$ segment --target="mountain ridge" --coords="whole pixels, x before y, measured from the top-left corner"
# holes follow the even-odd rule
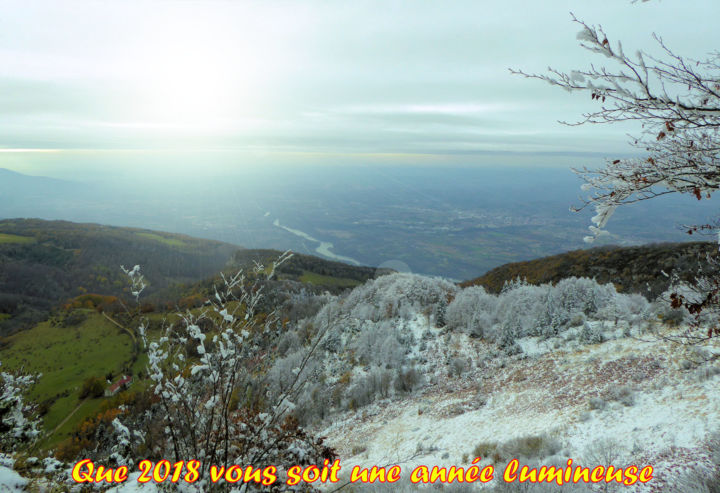
[[[717,243],[709,242],[690,242],[686,243],[661,243],[630,247],[605,246],[584,250],[577,250],[527,261],[509,263],[492,269],[483,275],[460,283],[462,287],[477,285],[482,286],[492,293],[497,293],[501,291],[505,283],[520,278],[531,284],[555,283],[569,277],[585,277],[592,278],[601,283],[613,283],[619,292],[633,292],[642,294],[649,298],[653,298],[666,290],[670,284],[672,275],[676,275],[680,280],[691,281],[700,266],[708,266],[701,260],[707,256],[717,254]]]

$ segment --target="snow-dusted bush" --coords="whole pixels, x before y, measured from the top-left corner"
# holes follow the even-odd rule
[[[614,301],[616,294],[615,288],[611,284],[601,285],[592,279],[571,277],[560,281],[549,290],[547,302],[547,311],[543,320],[544,330],[541,329],[542,335],[555,335],[574,318],[579,315],[589,316],[596,314]]]
[[[295,383],[298,374],[302,367],[304,379],[312,378],[316,380],[321,377],[321,372],[319,362],[316,358],[307,358],[307,348],[298,348],[293,351],[289,352],[286,356],[276,359],[271,368],[267,371],[266,382],[269,391],[274,395],[280,395],[290,390]]]
[[[364,323],[358,336],[349,346],[360,363],[366,365],[371,364],[382,365],[388,368],[396,368],[402,365],[409,347],[412,342],[413,336],[410,332],[402,333],[392,319],[377,323]]]
[[[448,363],[448,373],[452,376],[460,377],[467,371],[469,367],[468,359],[460,357],[453,357]]]
[[[595,397],[590,398],[588,402],[589,409],[594,410],[604,410],[607,405],[607,401],[600,397],[595,396]]]
[[[520,280],[508,282],[497,297],[487,294],[480,288],[469,288],[459,293],[448,308],[448,326],[466,330],[479,335],[479,327],[483,327],[482,335],[512,353],[517,352],[516,339],[529,336],[551,337],[571,326],[583,325],[580,335],[581,342],[593,343],[602,341],[602,330],[597,324],[588,324],[587,320],[623,320],[634,323],[647,318],[649,313],[649,304],[642,296],[618,294],[612,284],[601,285],[592,279],[571,277],[560,281],[554,286],[547,284],[536,286]],[[491,319],[496,322],[488,329]],[[494,305],[494,315],[489,314]]]
[[[693,319],[692,315],[684,307],[674,308],[664,299],[664,295],[661,295],[658,300],[652,303],[649,311],[652,317],[660,320],[664,323],[675,326],[690,323]]]
[[[477,444],[472,453],[473,456],[487,458],[496,463],[509,461],[513,458],[521,457],[527,459],[540,459],[552,456],[558,453],[561,448],[561,443],[557,438],[546,435],[531,435],[516,437],[503,443],[484,441]]]
[[[279,466],[299,464],[316,464],[333,455],[331,451],[301,429],[290,415],[307,380],[307,374],[312,368],[312,356],[319,338],[301,355],[291,351],[277,367],[285,379],[282,386],[247,405],[247,390],[257,392],[262,376],[270,367],[270,354],[267,349],[279,334],[277,321],[272,314],[260,314],[257,310],[263,295],[260,280],[267,271],[258,264],[249,279],[241,272],[229,278],[223,276],[224,284],[209,301],[201,313],[191,312],[180,314],[181,322],[166,327],[160,340],[147,343],[148,369],[155,401],[146,414],[153,427],[152,436],[143,429],[129,430],[118,420],[114,428],[125,436],[130,449],[125,452],[129,455],[134,453],[133,440],[152,444],[151,455],[179,461],[191,458],[200,461],[200,482],[196,484],[206,490],[212,487],[207,474],[210,464],[222,465],[271,463]],[[274,268],[290,256],[284,255],[273,265],[267,279],[274,275]],[[249,484],[247,492],[260,485]],[[137,267],[127,275],[140,273]],[[139,332],[144,339],[144,329],[141,325]]]
[[[419,312],[433,313],[436,309],[438,304],[447,302],[448,297],[453,295],[458,291],[458,287],[446,280],[405,273],[396,273],[380,277],[354,289],[342,302],[342,312],[354,319],[376,321],[396,317],[407,319],[413,318]]]
[[[597,318],[615,322],[622,321],[628,322],[631,325],[635,325],[646,319],[650,316],[651,306],[645,297],[639,294],[624,294],[616,293],[613,297],[612,301],[602,308],[598,310]]]
[[[682,475],[677,482],[678,490],[687,493],[715,493],[720,491],[720,433],[717,432],[710,435],[707,441],[706,446],[709,451],[709,465],[703,464],[696,465]]]
[[[523,282],[510,284],[499,296],[496,315],[498,322],[494,328],[495,334],[495,341],[504,347],[508,347],[518,338],[529,336],[541,335],[546,318],[549,294],[551,289],[549,285],[534,286]]]
[[[608,399],[614,401],[620,402],[622,404],[627,407],[632,407],[635,403],[635,396],[633,391],[630,387],[626,386],[622,386],[620,387],[613,387],[609,390],[608,395]]]
[[[588,322],[585,322],[580,332],[578,337],[579,341],[585,344],[596,344],[604,342],[605,338],[602,330],[602,326],[598,324],[592,324]]]
[[[417,387],[421,385],[423,381],[423,375],[413,366],[409,367],[403,368],[397,373],[394,385],[396,391],[402,393],[408,393],[413,391]]]
[[[485,331],[494,324],[497,301],[497,297],[487,293],[482,286],[471,286],[459,292],[448,306],[446,311],[445,318],[446,324],[449,329],[464,331],[473,336],[482,337],[485,335]]]
[[[34,407],[23,399],[24,392],[36,381],[36,377],[32,375],[26,375],[10,372],[0,372],[0,452],[10,452],[20,445],[34,440],[38,434],[38,421],[32,417]]]
[[[286,293],[287,298],[278,309],[279,317],[291,320],[300,320],[313,317],[318,313],[323,306],[336,298],[328,293],[320,294],[315,294],[304,288],[301,288],[296,291],[290,291]]]

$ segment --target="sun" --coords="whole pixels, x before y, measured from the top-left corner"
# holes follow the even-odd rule
[[[245,48],[242,42],[231,43],[224,37],[208,28],[204,30],[194,24],[176,22],[171,26],[161,29],[140,53],[136,71],[135,84],[140,95],[136,109],[138,118],[149,123],[160,123],[170,127],[185,127],[197,130],[214,129],[221,127],[251,111],[254,87],[252,67],[258,62],[253,53]]]

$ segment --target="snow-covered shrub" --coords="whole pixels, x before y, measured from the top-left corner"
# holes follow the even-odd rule
[[[298,395],[296,399],[296,405],[292,412],[293,416],[299,421],[301,425],[306,425],[324,419],[332,408],[331,396],[327,391],[327,387],[324,382],[309,382]]]
[[[620,402],[622,404],[627,407],[632,407],[635,403],[635,399],[633,390],[627,386],[623,386],[619,387],[612,387],[608,393],[609,400]]]
[[[520,457],[533,459],[534,458],[540,459],[552,456],[558,453],[561,448],[561,443],[557,438],[546,435],[532,435],[514,438],[506,442],[500,447],[501,453],[510,458]]]
[[[37,380],[35,375],[26,375],[13,372],[0,372],[0,452],[9,452],[15,450],[17,446],[33,441],[37,436],[39,432],[37,428],[39,423],[32,415],[34,408],[32,404],[26,403],[23,397],[24,392]]]
[[[280,338],[277,345],[277,353],[280,357],[285,355],[291,351],[296,350],[302,347],[302,342],[297,332],[293,330],[289,330],[284,332]]]
[[[353,351],[359,362],[366,365],[370,364],[383,365],[388,368],[397,368],[404,363],[406,351],[412,341],[412,333],[402,334],[396,325],[390,320],[377,323],[366,323],[362,325],[362,330],[355,340],[349,345],[349,349]]]
[[[409,393],[422,384],[423,376],[414,366],[411,367],[403,368],[397,373],[394,385],[396,391],[402,393]]]
[[[629,294],[616,293],[613,297],[612,301],[602,308],[598,310],[597,317],[599,319],[616,322],[621,321],[628,322],[631,326],[636,325],[650,316],[651,305],[644,296],[635,293]]]
[[[498,323],[494,329],[496,342],[504,347],[508,347],[518,338],[529,336],[542,335],[542,326],[546,319],[548,300],[551,287],[547,285],[536,286],[525,283],[514,283],[507,288],[499,295],[498,300],[496,316]]]
[[[453,357],[448,364],[448,371],[451,376],[461,377],[467,370],[468,368],[468,361],[466,358],[458,357]]]
[[[710,379],[719,374],[720,374],[720,367],[713,365],[709,363],[706,363],[697,368],[695,372],[696,377],[699,382],[702,382]]]
[[[419,312],[434,313],[439,303],[447,303],[447,299],[458,291],[458,287],[446,280],[405,273],[396,273],[380,277],[354,289],[342,302],[342,311],[352,319],[377,321],[390,318],[399,317],[405,319],[411,319]]]
[[[319,294],[314,294],[303,287],[296,291],[287,293],[287,298],[278,309],[279,318],[283,319],[285,318],[295,321],[313,317],[318,313],[323,306],[337,298],[329,293]]]
[[[650,317],[650,305],[643,296],[635,294],[618,294],[612,284],[602,285],[591,279],[571,277],[560,281],[554,286],[548,284],[532,285],[523,280],[517,279],[506,283],[501,293],[496,296],[488,293],[480,286],[469,287],[458,292],[448,306],[445,318],[448,328],[463,331],[473,336],[482,337],[499,345],[507,354],[515,354],[522,351],[515,341],[519,338],[531,336],[550,337],[569,327],[582,326],[580,339],[586,343],[603,341],[602,332],[597,324],[586,325],[589,320],[627,321],[631,326]]]
[[[391,386],[395,375],[399,372],[396,370],[391,370],[376,366],[363,374],[353,379],[351,383],[344,393],[345,395],[345,407],[349,409],[355,409],[370,404],[379,398],[382,399],[391,396]]]
[[[354,380],[354,382],[347,391],[348,403],[348,409],[356,409],[370,404],[375,399],[375,390],[372,379],[367,376]]]
[[[596,344],[604,342],[605,338],[603,333],[601,324],[596,323],[592,324],[588,322],[585,322],[579,334],[578,338],[581,343],[586,344]]]
[[[652,303],[650,310],[651,315],[655,318],[660,320],[664,323],[674,326],[686,324],[691,322],[693,318],[684,307],[674,308],[661,296],[659,299]]]
[[[547,301],[547,311],[542,321],[541,335],[549,336],[557,334],[561,328],[565,327],[572,319],[579,315],[590,316],[605,308],[613,302],[616,292],[611,284],[601,285],[592,279],[571,277],[560,281],[549,290]]]
[[[441,328],[446,326],[446,316],[448,304],[446,299],[440,298],[438,302],[435,306],[433,317],[435,324],[435,326]]]
[[[686,493],[715,493],[720,491],[720,433],[713,433],[706,442],[707,448],[710,452],[709,457],[710,462],[709,466],[704,464],[697,464],[677,480],[677,489]]]
[[[477,444],[473,451],[473,456],[491,459],[495,463],[505,462],[515,458],[521,457],[527,459],[539,459],[551,456],[557,454],[561,448],[561,444],[557,438],[546,435],[531,435],[513,438],[504,443],[490,442],[481,442]]]
[[[604,409],[607,405],[606,401],[600,397],[593,397],[589,399],[588,403],[589,409],[594,410],[600,410]]]
[[[318,361],[314,358],[307,359],[307,349],[303,348],[297,348],[283,357],[276,359],[271,367],[267,372],[266,381],[266,385],[271,394],[276,395],[280,395],[290,390],[295,383],[297,376],[302,368],[304,379],[310,378],[317,380],[321,375]]]
[[[497,302],[497,297],[487,293],[485,289],[481,286],[471,286],[459,292],[448,306],[446,311],[445,318],[446,324],[449,329],[465,331],[472,336],[481,337],[485,336],[485,331],[493,326]]]
[[[587,467],[591,465],[604,464],[608,465],[612,464],[620,468],[620,462],[623,457],[623,448],[620,442],[614,438],[600,438],[590,442],[582,455],[582,461]]]

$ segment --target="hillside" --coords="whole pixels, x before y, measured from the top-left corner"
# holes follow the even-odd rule
[[[120,296],[126,291],[127,285],[119,266],[142,265],[149,281],[148,294],[158,296],[173,284],[195,282],[219,271],[239,247],[221,242],[192,238],[188,236],[140,229],[33,219],[0,220],[0,335],[31,326],[45,319],[54,306],[71,298],[88,293]]]
[[[293,253],[292,257],[278,268],[277,275],[277,280],[291,280],[313,285],[336,293],[345,289],[355,287],[378,276],[392,272],[391,269],[349,265],[341,262],[326,260],[315,256]],[[282,252],[276,250],[260,249],[243,249],[234,253],[229,264],[231,269],[243,268],[247,270],[256,262],[266,265],[278,258]]]
[[[343,457],[343,483],[352,467],[400,463],[403,479],[391,491],[402,492],[431,490],[408,484],[409,473],[419,465],[468,468],[476,457],[482,457],[481,466],[494,465],[495,477],[488,492],[503,493],[526,491],[547,493],[561,491],[712,492],[717,480],[719,462],[717,451],[720,426],[717,359],[720,349],[717,342],[693,349],[657,337],[624,337],[609,324],[605,325],[608,342],[578,346],[573,331],[546,341],[530,338],[519,340],[525,351],[518,356],[492,355],[492,347],[457,333],[446,336],[442,345],[429,338],[432,350],[425,353],[438,369],[426,376],[436,381],[415,395],[399,401],[380,401],[355,412],[347,412],[321,427],[321,432]],[[503,485],[502,472],[513,457],[530,466],[553,465],[563,469],[569,457],[575,464],[590,468],[601,465],[653,467],[653,480],[633,487],[614,485],[601,486],[569,485],[560,489],[555,485]],[[472,362],[458,377],[443,362],[457,356]],[[439,485],[435,488],[452,492],[476,491],[476,487]],[[349,492],[386,491],[375,486],[350,486]],[[419,332],[433,331],[432,326],[422,319],[417,322]],[[716,475],[714,480],[702,477],[707,473]],[[664,337],[677,331],[663,330]]]
[[[102,314],[81,308],[5,340],[0,356],[6,368],[44,373],[29,395],[43,407],[42,437],[34,453],[53,455],[42,463],[54,465],[50,473],[21,458],[15,469],[43,484],[42,474],[68,485],[66,472],[75,459],[89,456],[104,464],[121,452],[129,457],[146,457],[146,444],[167,448],[169,428],[160,425],[169,413],[157,399],[158,387],[147,383],[164,378],[170,402],[196,402],[174,410],[192,418],[189,426],[209,426],[203,410],[213,406],[225,409],[224,402],[209,398],[211,366],[233,360],[241,379],[226,396],[242,423],[251,424],[254,413],[272,412],[291,415],[288,427],[298,424],[336,450],[346,472],[355,464],[363,466],[400,464],[405,472],[418,465],[467,466],[477,456],[501,469],[510,458],[520,456],[522,463],[563,465],[569,457],[579,464],[652,465],[656,470],[652,483],[631,491],[656,491],[682,480],[687,471],[718,467],[710,438],[720,427],[717,417],[718,341],[714,339],[692,346],[683,343],[689,316],[674,313],[666,303],[649,303],[642,295],[617,293],[612,285],[574,277],[538,286],[517,282],[497,296],[476,285],[463,288],[445,280],[397,272],[372,279],[339,296],[304,288],[305,284],[289,279],[278,281],[271,290],[260,275],[246,293],[263,293],[263,303],[224,304],[214,291],[209,304],[174,319],[171,313],[149,313],[115,326]],[[115,382],[123,374],[134,378],[129,390],[114,397],[82,396],[88,379]],[[117,432],[150,426],[154,436],[118,448]],[[272,251],[244,251],[233,257],[235,266],[276,256]],[[321,263],[299,256],[288,275],[320,270]],[[231,333],[239,335],[235,349],[244,351],[238,360],[229,349]],[[136,473],[117,491],[136,491]],[[267,322],[268,310],[275,310],[281,323]],[[243,305],[257,308],[253,315],[243,316]],[[348,491],[374,491],[373,487],[351,486]],[[392,491],[415,491],[398,483]],[[442,490],[457,492],[465,489],[445,486]],[[146,336],[150,345],[135,346]],[[496,482],[498,492],[508,491]]]
[[[281,255],[281,251],[245,249],[228,243],[191,237],[186,235],[141,229],[34,219],[0,219],[0,335],[7,334],[45,320],[54,307],[72,298],[89,294],[121,296],[127,294],[127,281],[119,266],[141,265],[148,285],[144,295],[146,301],[173,308],[180,299],[199,294],[198,290],[207,293],[221,270],[251,269],[255,261],[267,264]],[[353,266],[296,253],[279,271],[278,279],[301,282],[318,290],[328,290],[335,293],[358,285],[389,270]]]
[[[663,275],[662,271],[669,275],[675,275],[684,280],[691,280],[699,267],[698,259],[717,252],[717,243],[692,242],[690,243],[667,243],[628,247],[605,246],[586,250],[577,250],[561,254],[528,261],[505,264],[489,271],[480,277],[460,283],[464,287],[476,285],[483,286],[490,292],[498,293],[506,282],[519,278],[527,280],[530,284],[554,283],[569,277],[586,277],[595,279],[600,283],[613,283],[619,292],[629,292],[640,293],[651,299],[664,291],[669,286],[669,278]]]
[[[566,279],[554,286],[518,284],[498,295],[487,294],[481,287],[462,288],[440,279],[397,273],[370,280],[343,296],[308,296],[305,301],[321,301],[314,313],[291,321],[258,347],[268,357],[269,367],[242,384],[248,410],[258,404],[254,396],[281,396],[295,375],[302,382],[292,394],[291,416],[335,450],[342,464],[340,487],[344,487],[350,468],[400,465],[403,480],[388,490],[380,485],[348,485],[346,491],[425,491],[406,482],[412,469],[419,466],[468,467],[477,456],[482,467],[494,465],[496,473],[489,492],[502,493],[513,491],[557,491],[543,485],[528,490],[507,488],[499,478],[507,462],[518,457],[521,464],[564,466],[569,458],[580,468],[600,465],[653,467],[653,479],[627,491],[654,492],[685,484],[683,491],[715,491],[695,488],[718,472],[715,435],[720,429],[718,384],[720,347],[717,339],[690,346],[682,343],[686,327],[661,323],[669,309],[664,303],[648,303],[642,296],[622,294],[588,279]],[[153,404],[142,382],[147,377],[140,360],[128,368],[129,339],[107,324],[99,327],[125,351],[91,357],[70,341],[98,337],[90,327],[101,322],[100,315],[90,311],[88,320],[76,328],[62,329],[45,324],[33,329],[48,347],[35,349],[24,331],[0,354],[9,364],[25,358],[31,369],[47,372],[31,395],[48,399],[41,452],[55,446],[55,458],[46,459],[53,469],[33,467],[23,460],[14,466],[38,486],[49,473],[58,486],[72,484],[65,475],[77,453],[107,464],[107,444],[113,444],[113,430],[101,427],[119,413],[125,426],[132,426],[139,412],[115,409],[121,404],[137,410]],[[80,398],[80,385],[87,377],[108,372],[135,375],[130,391],[115,398]],[[211,360],[199,360],[205,349],[192,354],[183,374],[195,379]],[[127,483],[111,491],[157,491],[155,484],[139,485],[134,471]],[[447,485],[436,489],[456,493],[475,490],[464,485]],[[577,484],[571,491],[605,491]],[[0,474],[11,475],[6,463],[0,463]],[[207,387],[203,387],[200,406],[205,406]],[[156,340],[161,333],[152,329],[148,336]],[[13,481],[28,483],[28,479],[13,475]],[[73,379],[59,379],[68,371]]]

